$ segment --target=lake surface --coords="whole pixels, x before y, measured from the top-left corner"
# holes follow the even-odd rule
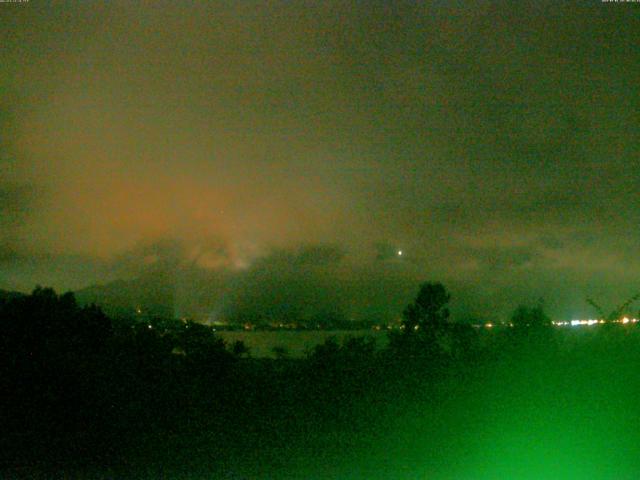
[[[387,336],[385,331],[366,330],[346,331],[294,331],[279,330],[275,331],[221,331],[215,332],[229,344],[238,340],[242,341],[249,347],[251,355],[255,357],[267,357],[276,358],[273,349],[282,346],[290,357],[303,357],[317,345],[324,343],[329,337],[336,337],[340,343],[345,337],[360,337],[367,336],[375,339],[378,347],[384,347],[387,343]]]

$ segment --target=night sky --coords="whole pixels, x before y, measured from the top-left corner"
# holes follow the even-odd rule
[[[608,308],[622,302],[640,289],[640,3],[523,1],[339,2],[47,2],[32,0],[26,3],[0,3],[0,288],[30,291],[37,282],[64,291],[156,271],[174,272],[177,290],[187,297],[180,309],[189,312],[193,289],[224,304],[266,302],[342,310],[351,317],[399,314],[423,280],[441,280],[450,289],[456,318],[506,316],[518,304],[544,299],[549,314],[563,319],[596,314],[584,300],[591,296]]]

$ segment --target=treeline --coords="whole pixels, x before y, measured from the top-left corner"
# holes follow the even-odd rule
[[[381,349],[368,337],[349,337],[339,343],[334,337],[312,350],[306,358],[255,359],[241,342],[227,346],[210,327],[191,322],[169,321],[154,324],[109,319],[98,307],[78,307],[72,294],[57,295],[52,289],[38,288],[30,295],[0,299],[0,439],[0,465],[5,476],[34,476],[39,472],[84,472],[85,477],[105,476],[140,478],[184,472],[227,474],[237,469],[250,476],[253,468],[286,469],[285,457],[302,449],[340,450],[346,444],[372,441],[378,428],[413,401],[437,402],[468,381],[481,377],[489,366],[504,359],[565,361],[557,333],[539,307],[518,309],[514,327],[483,339],[475,328],[450,322],[448,307],[450,296],[440,283],[425,283],[403,314],[403,330],[391,332],[387,347]]]

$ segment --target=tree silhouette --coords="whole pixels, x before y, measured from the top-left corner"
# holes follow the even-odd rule
[[[244,341],[240,340],[236,340],[232,345],[231,349],[233,354],[237,357],[248,356],[250,355],[250,350],[249,348]]]
[[[216,335],[211,327],[195,322],[190,321],[185,324],[175,340],[176,346],[180,347],[185,353],[187,361],[192,365],[205,372],[215,372],[219,373],[228,369],[234,359],[234,355],[227,350],[224,340]],[[240,344],[236,348],[241,348]]]
[[[450,313],[447,305],[450,299],[450,295],[441,283],[434,283],[426,282],[421,285],[419,292],[413,303],[408,306],[403,313],[403,324],[405,332],[409,333],[421,330],[427,332],[433,332],[445,325],[449,317]]]
[[[271,350],[276,359],[283,360],[283,359],[287,359],[289,357],[289,353],[288,349],[284,346],[280,345],[276,345],[278,346],[274,346]]]
[[[390,350],[394,355],[415,357],[438,353],[443,353],[443,347],[438,343],[448,337],[448,321],[450,313],[447,305],[450,299],[450,295],[441,283],[426,282],[422,284],[414,302],[407,306],[403,313],[402,333],[391,332],[389,336],[389,344]]]
[[[538,328],[551,325],[551,319],[545,314],[541,301],[539,304],[533,307],[529,307],[525,305],[518,306],[511,316],[511,322],[515,328],[519,329],[530,328]]]

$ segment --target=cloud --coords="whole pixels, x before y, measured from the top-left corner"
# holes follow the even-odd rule
[[[142,4],[76,5],[54,10],[37,3],[16,13],[0,55],[0,242],[9,282],[24,284],[53,281],[58,288],[167,271],[179,272],[179,295],[188,304],[210,304],[199,280],[218,271],[215,284],[229,302],[234,289],[259,289],[299,309],[318,301],[301,293],[277,293],[275,285],[296,292],[295,282],[308,282],[319,297],[331,294],[344,311],[395,311],[422,279],[442,280],[464,294],[471,306],[473,287],[496,310],[511,294],[519,296],[554,285],[551,295],[574,302],[578,292],[604,280],[622,289],[638,279],[633,246],[640,242],[637,156],[640,90],[630,79],[638,77],[639,54],[631,48],[638,22],[610,9],[602,16],[598,8],[583,10],[546,1],[513,5],[449,2],[361,4],[329,1],[315,4],[169,3],[156,10]],[[189,281],[198,292],[193,302],[187,293]],[[402,261],[391,260],[397,248],[405,252]],[[387,309],[379,299],[393,296]]]
[[[27,215],[30,211],[32,202],[33,194],[32,188],[27,185],[19,185],[8,183],[0,185],[0,225],[5,233],[9,230],[13,229],[22,224],[25,220]]]

